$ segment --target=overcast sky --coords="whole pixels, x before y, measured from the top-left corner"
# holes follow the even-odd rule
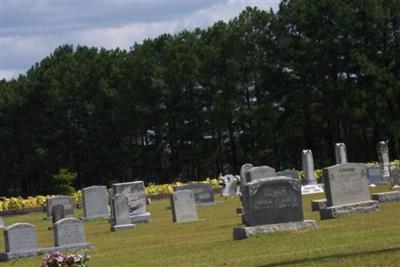
[[[0,79],[4,78],[9,79],[27,71],[32,65],[51,53],[57,47],[63,44],[83,45],[100,47],[104,47],[109,49],[119,47],[127,50],[136,42],[155,37],[163,33],[175,33],[185,29],[193,29],[197,27],[207,27],[219,20],[227,21],[236,16],[247,6],[256,6],[262,9],[272,9],[277,10],[280,0],[162,0],[0,0],[1,16],[0,35]]]

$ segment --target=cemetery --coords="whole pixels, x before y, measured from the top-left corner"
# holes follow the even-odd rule
[[[400,0],[334,0],[168,0],[164,1],[122,0],[65,1],[1,0],[0,73],[0,267],[79,267],[182,266],[186,267],[365,266],[400,266]]]

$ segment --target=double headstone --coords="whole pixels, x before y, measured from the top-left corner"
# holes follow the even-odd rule
[[[74,207],[73,198],[70,196],[53,196],[55,197],[51,197],[47,198],[46,203],[46,215],[49,219],[52,215],[52,207],[56,205],[63,205],[64,207],[64,213],[66,217],[72,217],[74,214]]]
[[[389,182],[390,180],[390,172],[389,167],[390,163],[389,158],[389,150],[387,142],[383,141],[381,141],[377,144],[377,148],[378,160],[382,173],[383,178],[384,180]]]
[[[355,163],[347,163],[345,164],[339,164],[323,169],[323,178],[325,186],[325,191],[327,199],[327,207],[320,209],[320,215],[321,219],[327,219],[350,215],[350,214],[364,212],[372,212],[379,209],[379,202],[370,200],[366,170],[365,164]]]
[[[336,164],[344,164],[348,162],[347,160],[347,156],[346,145],[343,143],[336,143],[335,148],[335,154]]]
[[[192,184],[188,184],[180,186],[175,189],[175,191],[186,190],[191,190],[193,193],[196,205],[204,205],[215,204],[215,200],[213,190],[211,185],[207,183],[190,183]]]
[[[112,197],[112,208],[111,231],[116,231],[124,229],[130,229],[134,227],[135,227],[135,225],[131,223],[131,219],[129,216],[129,211],[128,200],[126,196],[122,194],[118,194]]]
[[[194,221],[198,220],[197,210],[193,192],[192,190],[178,190],[172,194],[170,199],[172,211],[173,222],[179,223],[184,222]]]
[[[151,218],[150,214],[147,210],[146,204],[146,200],[143,181],[137,181],[135,182],[119,183],[113,184],[113,192],[114,196],[118,194],[122,194],[127,198],[129,210],[129,215],[131,219],[131,223],[150,222]]]
[[[233,234],[235,240],[246,238],[253,234],[292,230],[309,229],[317,227],[315,221],[303,221],[303,213],[301,191],[301,185],[300,180],[281,176],[277,177],[261,178],[248,183],[244,186],[243,197],[244,218],[245,226],[235,228]]]
[[[303,150],[302,153],[302,163],[304,176],[304,180],[306,185],[312,185],[317,184],[317,180],[314,174],[314,166],[313,155],[311,150]]]
[[[54,235],[55,247],[62,249],[85,248],[89,248],[94,246],[90,243],[87,243],[85,240],[84,226],[82,221],[78,219],[74,218],[65,218],[60,220],[53,225],[54,231]]]
[[[84,215],[83,219],[88,220],[101,218],[105,218],[109,217],[110,213],[108,203],[109,202],[108,198],[108,194],[106,186],[92,186],[90,187],[82,188],[83,208]]]

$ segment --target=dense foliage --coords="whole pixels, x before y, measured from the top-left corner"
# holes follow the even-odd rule
[[[400,158],[400,0],[359,0],[349,1],[325,0],[317,1],[293,0],[282,2],[278,13],[248,7],[236,18],[227,23],[219,22],[208,28],[181,32],[175,35],[166,34],[134,45],[129,51],[100,49],[81,46],[62,45],[16,80],[0,82],[0,189],[4,195],[20,195],[53,193],[58,190],[67,188],[140,179],[148,183],[166,183],[179,179],[183,181],[217,176],[221,172],[237,173],[242,163],[267,164],[278,169],[301,168],[300,151],[307,148],[313,151],[316,167],[322,167],[333,163],[333,146],[335,142],[346,142],[349,161],[362,162],[376,160],[376,142],[389,139],[391,158]]]

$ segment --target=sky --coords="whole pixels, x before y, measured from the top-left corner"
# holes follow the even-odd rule
[[[140,43],[145,39],[152,38],[164,33],[176,33],[185,29],[191,30],[197,27],[205,28],[220,20],[227,21],[235,17],[247,6],[256,6],[260,9],[278,9],[280,0],[0,0],[0,79],[8,79],[17,78],[19,74],[23,74],[34,64],[50,54],[59,46],[65,44],[94,46],[110,49],[116,48],[129,49],[135,42]]]

